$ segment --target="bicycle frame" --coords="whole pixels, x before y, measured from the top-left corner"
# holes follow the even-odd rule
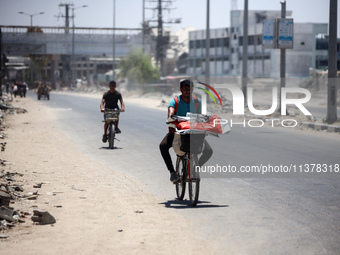
[[[186,154],[182,156],[177,156],[180,157],[187,161],[187,171],[188,177],[187,175],[187,180],[183,180],[187,182],[193,179],[200,179],[199,172],[196,172],[193,168],[193,170],[195,173],[195,177],[192,178],[191,169],[191,162],[190,158],[191,156],[193,161],[194,160],[196,159],[194,158],[198,156],[196,154],[192,154],[190,157],[190,153],[186,153]],[[198,163],[196,162],[195,162],[196,164]]]
[[[176,172],[180,179],[176,184],[176,191],[178,200],[183,200],[185,193],[186,183],[188,183],[189,189],[189,194],[190,202],[192,206],[196,206],[198,201],[200,186],[200,173],[196,171],[195,167],[199,165],[198,160],[198,156],[202,151],[204,145],[203,143],[206,135],[211,134],[218,137],[218,134],[213,134],[212,132],[208,132],[203,124],[203,123],[207,118],[204,116],[197,114],[191,114],[190,117],[191,118],[172,115],[168,120],[167,123],[170,127],[175,128],[178,133],[182,135],[181,140],[181,145],[179,150],[177,140],[176,143],[176,149],[180,155],[177,154]],[[203,128],[202,130],[195,130],[194,132],[188,129],[179,131],[176,126],[173,122],[174,120],[191,121],[195,121],[201,124]],[[194,141],[189,138],[193,138],[192,135],[196,136]],[[188,139],[183,136],[190,135]],[[186,152],[183,155],[182,152]]]
[[[194,171],[193,167],[198,164],[198,158],[197,154],[186,153],[182,156],[177,156],[176,169],[177,174],[182,178],[176,183],[176,191],[178,199],[181,200],[184,198],[185,192],[186,182],[189,186],[189,196],[190,202],[192,206],[196,206],[198,201],[200,183],[200,179],[199,172]],[[191,162],[190,158],[192,160],[192,164]],[[179,166],[182,164],[182,167]],[[190,170],[193,169],[193,172]]]

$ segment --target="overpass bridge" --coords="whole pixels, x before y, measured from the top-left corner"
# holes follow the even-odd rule
[[[115,56],[119,57],[127,55],[131,47],[138,48],[142,46],[142,37],[141,28],[101,28],[79,27],[72,28],[62,27],[41,27],[19,26],[0,26],[2,32],[3,52],[9,56],[22,56],[31,54],[38,55],[92,55],[111,56],[115,47]]]
[[[32,82],[35,80],[42,80],[43,75],[47,77],[54,84],[59,80],[63,83],[68,84],[78,78],[86,77],[88,80],[94,73],[104,73],[112,69],[113,63],[113,49],[115,49],[115,59],[128,55],[132,48],[138,49],[143,46],[142,28],[102,28],[80,27],[68,28],[70,27],[48,27],[12,26],[0,26],[2,37],[2,51],[10,60],[14,57],[22,57],[30,55],[40,56],[49,56],[49,62],[44,68],[44,74],[36,73],[32,73],[32,67],[28,73]],[[9,65],[7,72],[8,79],[13,80],[21,79],[18,75],[18,69],[22,72],[21,77],[26,77],[25,69],[28,69],[33,60],[32,59],[28,62],[20,64],[23,66],[15,66],[17,63],[12,63],[13,66]],[[145,52],[150,53],[153,43],[150,37],[146,37],[146,43]]]

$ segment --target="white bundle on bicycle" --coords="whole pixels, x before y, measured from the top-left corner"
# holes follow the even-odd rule
[[[212,115],[192,114],[188,113],[187,117],[177,116],[173,116],[169,118],[167,122],[169,126],[176,128],[176,131],[173,142],[173,148],[177,155],[181,156],[190,151],[190,135],[194,135],[194,139],[191,139],[191,148],[196,150],[196,153],[200,153],[203,147],[203,143],[205,135],[210,135],[217,136],[217,138],[219,134],[225,134],[230,132],[230,126],[226,121],[222,121],[218,115]]]
[[[178,156],[182,156],[187,152],[185,152],[180,149],[181,147],[181,136],[177,131],[174,135],[173,143],[172,146],[175,152]]]
[[[223,121],[217,114],[212,115],[192,114],[187,114],[187,117],[177,116],[175,115],[168,119],[167,123],[171,126],[175,128],[177,132],[182,133],[205,133],[213,135],[225,134],[231,131],[230,127],[227,121]]]

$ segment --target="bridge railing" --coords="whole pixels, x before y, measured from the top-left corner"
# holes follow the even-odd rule
[[[72,34],[73,32],[73,27],[61,27],[39,26],[40,27],[32,26],[34,27],[28,26],[2,26],[4,25],[0,26],[0,27],[3,33],[37,33],[60,34]],[[74,33],[77,34],[110,34],[112,35],[114,31],[115,33],[116,34],[131,34],[142,31],[142,28],[107,28],[85,27],[75,27],[74,29]]]

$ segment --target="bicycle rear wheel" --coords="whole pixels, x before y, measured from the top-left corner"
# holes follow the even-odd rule
[[[193,155],[191,158],[191,165],[189,162],[190,170],[188,166],[188,168],[190,172],[189,187],[189,194],[190,202],[192,206],[196,206],[198,201],[200,186],[200,179],[199,172],[196,172],[195,170],[195,166],[198,165],[198,159],[197,155]]]
[[[114,148],[115,131],[115,124],[111,123],[109,125],[109,148],[112,149]]]
[[[185,159],[178,156],[177,155],[176,168],[176,172],[180,180],[177,184],[176,182],[176,191],[177,197],[179,200],[183,200],[185,194],[186,182],[186,175],[187,171],[186,168],[187,166],[186,161]]]

